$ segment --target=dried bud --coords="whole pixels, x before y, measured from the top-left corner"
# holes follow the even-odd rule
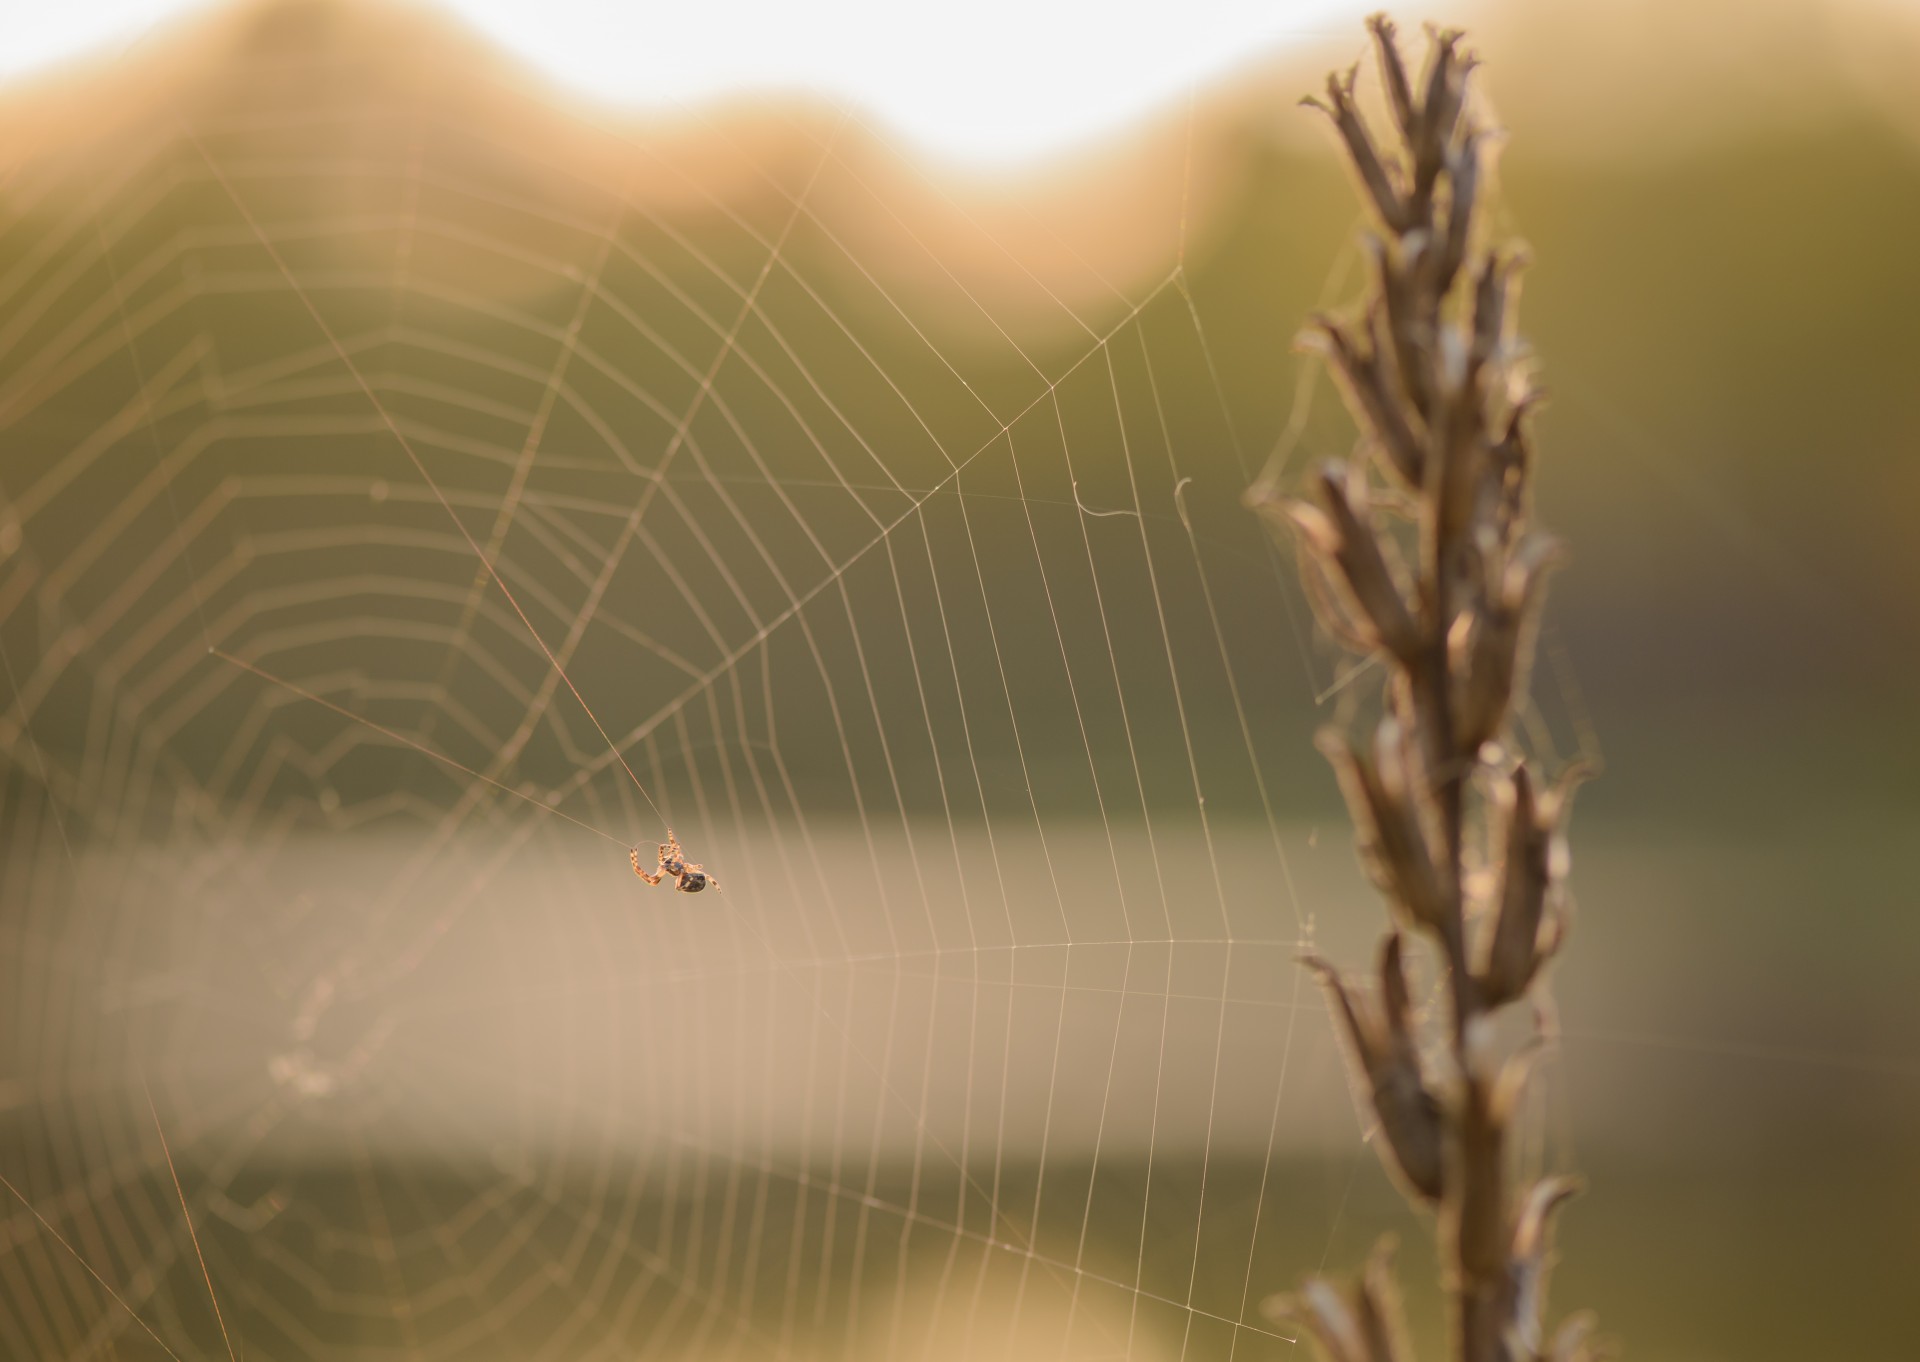
[[[1437,261],[1435,288],[1442,293],[1450,288],[1470,250],[1481,166],[1480,147],[1485,134],[1470,129],[1447,156],[1446,163],[1450,189],[1447,217]]]
[[[1361,857],[1372,878],[1411,922],[1445,936],[1457,918],[1455,896],[1433,850],[1433,840],[1411,779],[1399,724],[1389,717],[1380,724],[1371,758],[1335,730],[1322,730],[1317,743],[1334,768],[1359,835]]]
[[[1379,961],[1379,1001],[1352,989],[1329,962],[1313,954],[1302,959],[1319,976],[1334,1006],[1344,1041],[1384,1137],[1383,1162],[1412,1193],[1430,1202],[1439,1199],[1444,1181],[1444,1121],[1439,1101],[1424,1083],[1402,955],[1402,938],[1396,931],[1384,938]]]
[[[1457,620],[1449,638],[1449,660],[1455,692],[1456,736],[1463,752],[1475,752],[1482,744],[1498,736],[1517,697],[1523,693],[1532,650],[1531,633],[1543,600],[1548,572],[1561,561],[1559,542],[1544,534],[1528,534],[1498,572],[1479,616],[1464,624]]]
[[[1384,13],[1369,16],[1367,26],[1374,39],[1381,69],[1383,82],[1397,123],[1404,137],[1411,141],[1418,134],[1418,113],[1413,102],[1410,82],[1395,41],[1395,27]]]
[[[1498,1007],[1521,996],[1564,937],[1564,919],[1546,915],[1555,881],[1551,849],[1559,830],[1537,803],[1529,771],[1523,763],[1498,791],[1506,821],[1497,914],[1478,972],[1481,998],[1487,1007]]]
[[[1498,358],[1505,349],[1510,314],[1517,292],[1516,279],[1527,260],[1524,251],[1516,248],[1506,250],[1489,257],[1475,282],[1475,296],[1473,320],[1473,347],[1477,362],[1484,364]]]
[[[1351,592],[1337,580],[1335,567],[1313,545],[1336,534],[1323,512],[1307,503],[1295,502],[1283,508],[1286,515],[1302,532],[1297,538],[1300,578],[1315,618],[1343,646],[1365,656],[1379,651],[1380,641],[1370,623],[1353,606]]]
[[[1486,504],[1480,514],[1481,522],[1492,530],[1496,548],[1506,548],[1526,511],[1525,498],[1527,481],[1533,462],[1526,418],[1542,399],[1542,394],[1536,389],[1523,389],[1514,401],[1501,438],[1490,448],[1483,494]]]
[[[1280,504],[1318,560],[1326,579],[1339,589],[1344,609],[1338,622],[1325,621],[1337,633],[1346,633],[1367,643],[1366,652],[1382,647],[1402,661],[1413,656],[1419,643],[1416,627],[1368,513],[1364,481],[1338,461],[1324,464],[1316,480],[1322,510],[1298,501]]]
[[[1370,1256],[1366,1272],[1350,1297],[1322,1276],[1309,1277],[1297,1296],[1273,1297],[1262,1303],[1262,1312],[1277,1322],[1298,1322],[1311,1333],[1324,1362],[1400,1362],[1407,1357],[1398,1294],[1391,1275],[1392,1239],[1384,1236]]]
[[[1465,103],[1468,76],[1476,63],[1471,56],[1462,57],[1455,50],[1461,34],[1451,29],[1434,35],[1425,72],[1417,136],[1410,139],[1414,153],[1414,197],[1422,206],[1430,203],[1431,189],[1444,165]]]
[[[1352,101],[1358,68],[1351,68],[1344,74],[1331,72],[1326,83],[1327,99],[1325,103],[1310,97],[1301,102],[1329,114],[1346,148],[1349,159],[1369,199],[1383,224],[1397,234],[1414,225],[1415,220],[1372,140],[1371,135]]]
[[[1418,487],[1422,481],[1425,456],[1424,435],[1414,428],[1415,417],[1398,402],[1377,351],[1349,326],[1321,314],[1312,317],[1297,343],[1302,347],[1324,353],[1350,412],[1358,424],[1374,438],[1394,472],[1410,487]]]
[[[1442,285],[1435,287],[1426,277],[1432,268],[1430,233],[1414,229],[1393,246],[1369,233],[1361,242],[1374,264],[1376,293],[1382,305],[1370,314],[1375,354],[1391,354],[1399,384],[1423,420],[1430,419],[1434,407],[1435,385],[1428,352],[1437,323]]]
[[[1560,1176],[1543,1179],[1533,1185],[1522,1204],[1515,1225],[1509,1272],[1512,1298],[1509,1333],[1519,1348],[1516,1357],[1533,1358],[1540,1355],[1544,1340],[1544,1314],[1551,1243],[1552,1217],[1559,1207],[1583,1189],[1577,1178]]]

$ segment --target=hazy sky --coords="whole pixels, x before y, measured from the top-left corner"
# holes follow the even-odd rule
[[[935,5],[905,0],[674,0],[437,0],[552,75],[609,99],[632,104],[682,104],[738,89],[800,88],[850,100],[929,151],[970,161],[1013,161],[1070,147],[1182,98],[1195,86],[1308,32],[1346,26],[1378,0],[984,0]],[[208,0],[73,0],[69,3],[0,2],[0,77],[30,71],[74,55],[122,50],[176,14],[211,7]]]

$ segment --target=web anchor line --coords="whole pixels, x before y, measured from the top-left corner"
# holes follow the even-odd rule
[[[148,1083],[143,1075],[142,1087],[162,1150],[168,1171],[180,1203],[182,1214],[230,1362],[238,1362],[235,1346],[220,1305],[180,1179]]]
[[[0,1185],[16,1199],[40,1226],[106,1293],[153,1341],[174,1362],[186,1362],[155,1329],[93,1265],[40,1211],[4,1174],[0,1174]]]

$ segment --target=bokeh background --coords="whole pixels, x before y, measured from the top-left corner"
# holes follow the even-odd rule
[[[1358,963],[1381,921],[1311,735],[1370,683],[1314,635],[1291,565],[1239,498],[1352,444],[1338,401],[1290,340],[1306,312],[1357,292],[1359,212],[1319,124],[1294,101],[1363,51],[1357,15],[1287,15],[1239,67],[1082,146],[998,168],[927,154],[856,101],[752,93],[641,115],[579,96],[436,12],[375,0],[250,0],[0,90],[0,1165],[0,1354],[28,1357],[439,1357],[1280,1358],[1300,1355],[1258,1303],[1394,1232],[1427,1352],[1438,1306],[1418,1226],[1367,1149],[1322,1004],[1291,961],[1303,940]],[[1578,918],[1518,1158],[1592,1183],[1564,1221],[1557,1303],[1592,1307],[1640,1360],[1905,1358],[1920,1190],[1920,924],[1916,923],[1920,506],[1919,20],[1902,5],[1688,3],[1470,6],[1488,118],[1505,124],[1499,229],[1531,245],[1522,316],[1554,399],[1541,419],[1541,514],[1575,550],[1553,592],[1524,740],[1547,760],[1603,762],[1572,829]],[[625,863],[672,827],[725,888],[696,899],[645,887]]]

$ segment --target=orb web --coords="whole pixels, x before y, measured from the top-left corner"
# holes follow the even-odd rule
[[[858,118],[763,111],[774,137],[715,122],[695,144],[566,121],[593,156],[547,154],[558,109],[504,85],[469,119],[430,66],[402,82],[381,61],[253,55],[138,133],[15,165],[0,198],[0,616],[8,1027],[1,1338],[18,1357],[1267,1356],[1290,1346],[1257,1305],[1316,1261],[1348,1205],[1344,1179],[1304,1209],[1275,1190],[1276,1158],[1330,1127],[1359,1152],[1324,1026],[1291,961],[1306,926],[1270,781],[1306,749],[1269,697],[1311,695],[1284,571],[1238,498],[1253,473],[1184,266],[1069,305],[1039,282],[1005,311],[938,241],[883,259],[822,202],[887,219],[927,188],[872,174]],[[634,879],[671,830],[720,885],[697,898]]]

